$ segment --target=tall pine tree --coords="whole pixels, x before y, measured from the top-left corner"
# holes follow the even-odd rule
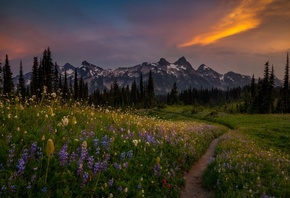
[[[77,70],[75,67],[74,81],[74,100],[78,100],[79,98],[79,92],[78,79],[77,74],[78,76]]]
[[[154,84],[153,80],[152,71],[150,70],[149,74],[147,87],[146,92],[146,101],[145,99],[146,108],[152,108],[156,106],[156,101],[154,89]]]
[[[2,74],[3,72],[1,60],[0,61],[0,96],[2,94],[3,86],[3,81]]]
[[[290,112],[289,103],[290,102],[289,95],[290,97],[289,90],[289,55],[287,52],[287,57],[285,69],[285,73],[283,85],[283,93],[282,97],[283,105],[283,111],[284,113],[288,113]]]
[[[40,89],[39,86],[39,82],[38,78],[39,74],[39,67],[38,58],[36,57],[34,57],[33,62],[32,70],[32,74],[30,86],[30,91],[32,95],[38,95],[37,92],[38,89]]]
[[[4,95],[8,95],[12,94],[12,93],[14,90],[14,85],[12,79],[12,74],[9,61],[8,56],[9,55],[6,55],[5,64],[3,68],[3,93]]]
[[[49,46],[48,48],[44,50],[43,55],[42,64],[44,76],[43,81],[44,79],[44,86],[48,87],[47,88],[47,92],[50,93],[52,92],[53,88],[53,81],[54,71],[53,73],[54,68],[54,64],[53,64],[51,52]]]
[[[24,101],[26,96],[26,91],[25,82],[23,74],[22,61],[20,61],[20,69],[18,83],[18,88],[17,92],[21,95],[22,101]]]

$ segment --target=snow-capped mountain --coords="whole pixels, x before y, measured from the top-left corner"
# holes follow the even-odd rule
[[[139,84],[140,79],[140,74],[142,73],[144,82],[148,80],[149,72],[151,69],[154,82],[155,94],[166,94],[171,91],[174,82],[177,83],[178,90],[184,90],[189,88],[206,89],[216,88],[226,90],[226,89],[250,84],[251,80],[251,76],[242,75],[231,71],[225,74],[221,74],[203,64],[199,66],[197,70],[195,70],[185,57],[181,57],[176,61],[172,63],[168,62],[165,58],[161,58],[157,63],[151,63],[145,62],[136,66],[128,67],[121,67],[114,69],[104,69],[99,66],[83,61],[79,67],[76,67],[68,63],[63,66],[58,66],[59,71],[63,76],[66,71],[68,79],[74,79],[75,71],[77,69],[78,78],[83,77],[84,81],[88,83],[90,93],[97,89],[101,90],[106,89],[110,89],[111,84],[116,80],[120,87],[131,85],[134,80]],[[31,75],[26,74],[27,78],[25,79],[28,85]],[[17,82],[18,77],[15,77],[14,82]]]

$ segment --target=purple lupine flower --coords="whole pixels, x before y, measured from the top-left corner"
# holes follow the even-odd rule
[[[123,168],[126,169],[128,168],[128,162],[124,162],[126,163],[123,163]]]
[[[31,145],[30,150],[30,158],[34,158],[35,157],[35,153],[37,149],[37,142],[35,142]]]
[[[157,176],[161,176],[161,168],[160,164],[156,164],[155,166],[154,164],[154,175]]]
[[[115,169],[121,170],[121,165],[117,164],[119,163],[114,163],[113,165]]]
[[[149,134],[146,134],[146,138],[147,142],[152,143],[156,142],[155,141],[155,140],[154,136],[150,136]]]
[[[72,152],[70,156],[69,163],[70,163],[74,162],[77,156],[78,155],[74,152]]]
[[[97,147],[99,146],[99,140],[98,139],[94,139],[94,146]]]
[[[10,132],[7,136],[7,141],[9,144],[12,138],[12,134]]]
[[[93,167],[94,160],[94,156],[93,155],[89,157],[87,161],[87,165],[89,169],[92,169]]]
[[[123,161],[125,159],[126,155],[125,151],[124,153],[123,151],[120,156],[120,161]]]
[[[15,144],[12,144],[11,147],[12,147],[9,151],[7,162],[7,167],[8,167],[12,164],[14,160],[13,160],[15,149]]]
[[[26,149],[24,149],[22,156],[18,161],[18,165],[16,166],[17,168],[17,175],[22,175],[24,172],[26,163],[28,162],[28,150]]]
[[[66,143],[61,149],[58,155],[59,155],[59,160],[61,165],[64,166],[67,164],[68,160],[68,151],[67,153],[68,146]]]
[[[107,163],[108,162],[105,161],[101,162],[101,169],[103,172],[106,171],[107,167]]]
[[[36,156],[38,160],[42,155],[42,148],[41,147],[37,147]]]
[[[114,132],[115,131],[113,125],[110,125],[109,130],[110,132]]]
[[[24,172],[25,168],[25,164],[26,164],[23,158],[20,158],[18,161],[17,169],[17,173],[18,175],[22,175]]]
[[[105,158],[106,161],[109,161],[110,159],[110,154],[108,153],[106,153]]]
[[[1,191],[3,191],[7,190],[7,188],[4,184],[1,188]]]
[[[131,150],[127,152],[127,156],[128,158],[132,158],[133,156],[133,151]]]
[[[83,176],[82,177],[82,182],[81,186],[83,189],[86,185],[88,181],[89,177],[89,176],[88,172],[84,172]]]
[[[100,162],[96,162],[94,165],[93,170],[93,174],[95,175],[100,171],[101,167],[101,163]]]
[[[120,185],[118,188],[118,191],[122,191],[122,187]]]
[[[26,164],[28,161],[28,149],[24,149],[22,156],[22,158],[25,162]]]
[[[41,192],[45,193],[46,191],[47,193],[47,187],[43,187],[41,190]]]
[[[81,159],[78,161],[78,165],[77,174],[79,176],[81,176],[83,171],[83,161]]]
[[[87,158],[88,154],[87,148],[86,147],[82,147],[81,152],[81,159],[84,160]]]
[[[106,134],[102,139],[101,142],[102,147],[105,147],[103,148],[108,149],[109,146],[108,137]]]
[[[111,178],[108,182],[108,186],[113,186],[114,180],[112,179]]]
[[[96,155],[100,154],[100,148],[98,146],[96,149]]]

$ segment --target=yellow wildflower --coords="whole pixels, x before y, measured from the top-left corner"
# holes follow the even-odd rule
[[[47,147],[46,150],[47,156],[51,156],[53,154],[54,150],[54,143],[52,139],[48,139],[47,143]]]

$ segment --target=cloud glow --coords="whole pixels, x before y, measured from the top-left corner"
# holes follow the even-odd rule
[[[179,45],[179,47],[186,47],[198,44],[201,45],[207,45],[216,42],[221,39],[233,35],[238,34],[245,31],[258,27],[261,23],[262,19],[259,14],[266,9],[269,4],[273,2],[273,0],[242,0],[240,4],[231,12],[223,18],[214,26],[210,32],[199,35],[194,38],[188,42]]]

